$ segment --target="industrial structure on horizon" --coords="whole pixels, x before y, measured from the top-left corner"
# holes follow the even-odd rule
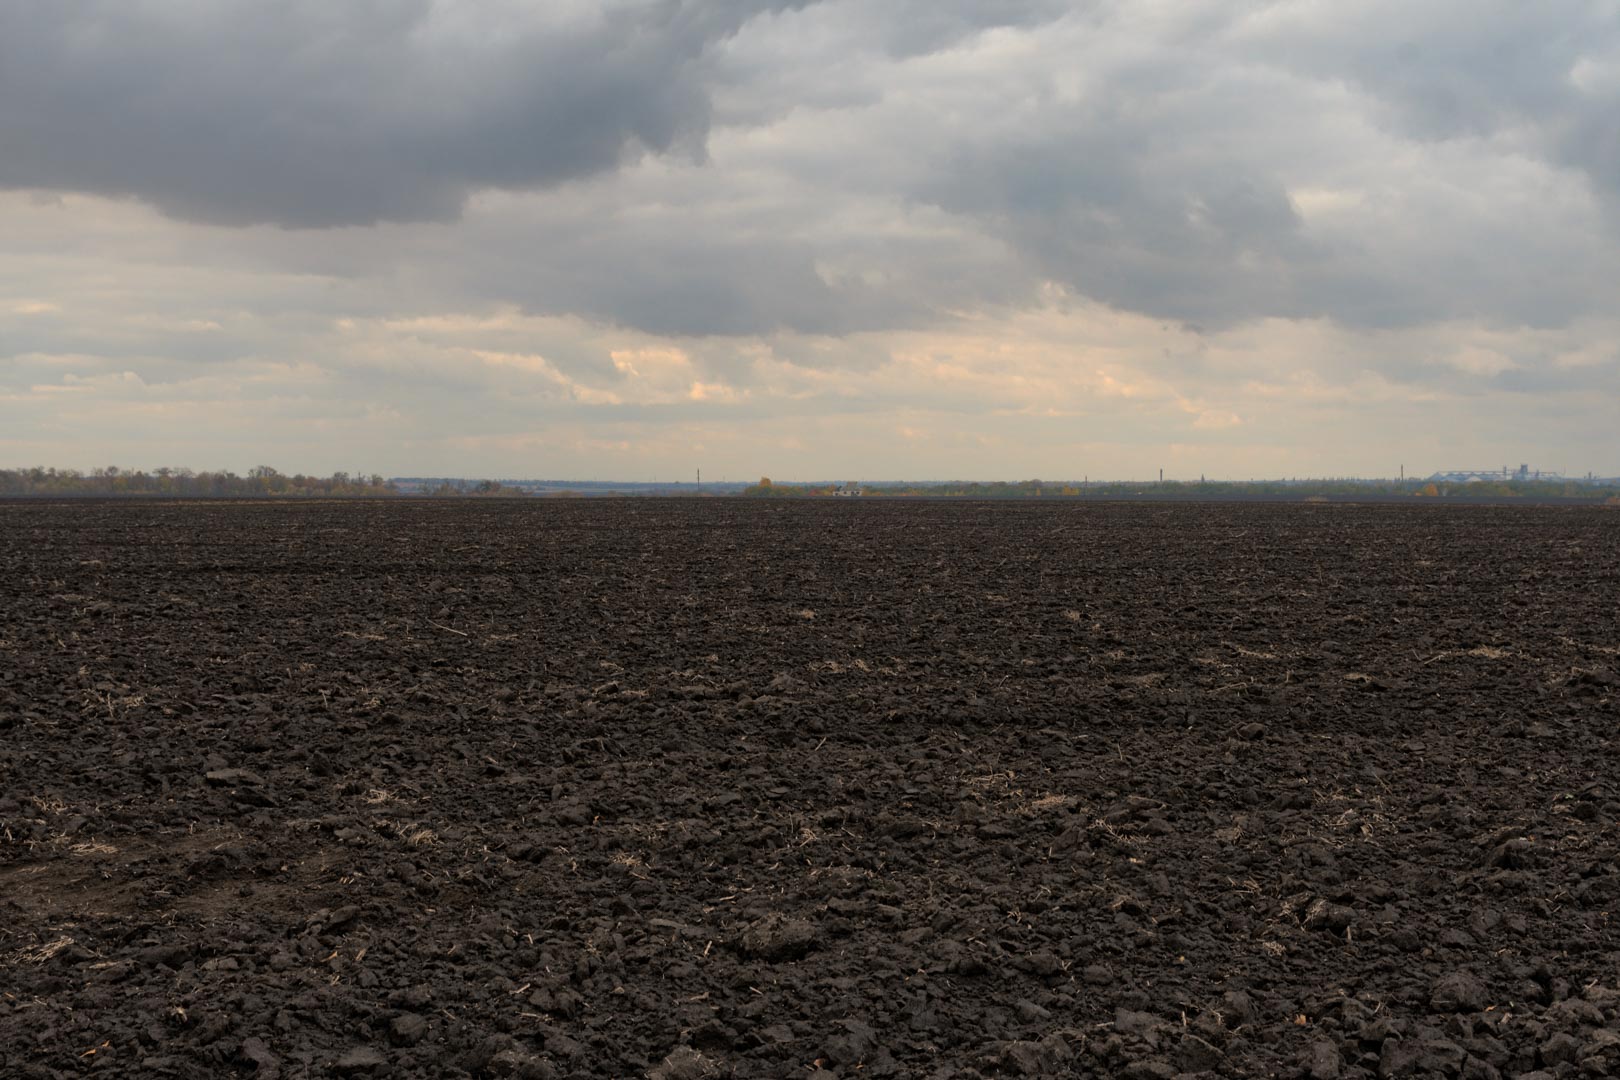
[[[1455,482],[1561,480],[1565,478],[1561,472],[1538,470],[1532,470],[1528,464],[1521,463],[1515,471],[1504,465],[1500,470],[1442,470],[1431,475],[1428,480],[1438,482],[1442,481]]]

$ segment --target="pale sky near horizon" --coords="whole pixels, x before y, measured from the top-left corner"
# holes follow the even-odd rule
[[[1019,478],[1380,475],[1513,466],[1620,475],[1620,0],[1396,0],[1199,3],[1194,0],[745,0],[206,2],[202,0],[0,0],[0,466],[185,466],[511,477],[629,478]]]

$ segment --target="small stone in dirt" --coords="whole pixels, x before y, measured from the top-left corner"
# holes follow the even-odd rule
[[[139,950],[136,954],[136,959],[142,964],[152,966],[163,965],[178,969],[189,958],[190,952],[186,947],[178,945],[154,945]]]
[[[333,911],[322,920],[322,931],[329,933],[344,928],[358,917],[360,913],[359,907],[355,905],[344,905]]]
[[[264,783],[263,778],[251,771],[242,769],[227,768],[211,770],[204,775],[208,784],[221,787],[235,786],[241,784],[260,785]]]
[[[1310,904],[1305,913],[1303,921],[1305,927],[1310,930],[1330,932],[1341,936],[1355,921],[1355,911],[1347,906],[1332,903],[1321,897]]]
[[[1255,741],[1263,738],[1267,730],[1264,724],[1256,723],[1250,723],[1242,726],[1237,730],[1238,736],[1247,741]]]
[[[773,913],[753,923],[744,930],[740,946],[745,954],[770,961],[792,960],[802,957],[814,948],[818,936],[815,925],[803,920],[791,919]]]
[[[690,1032],[690,1038],[692,1045],[703,1051],[719,1052],[730,1049],[737,1040],[737,1031],[715,1020],[711,1020]]]
[[[426,1034],[427,1022],[422,1016],[412,1013],[406,1013],[394,1018],[390,1025],[390,1037],[395,1044],[401,1046],[413,1046]]]
[[[1150,1013],[1120,1008],[1115,1012],[1114,1029],[1118,1034],[1147,1038],[1156,1043],[1158,1030],[1164,1026],[1162,1020]]]
[[[899,1066],[895,1061],[891,1053],[885,1048],[880,1047],[867,1059],[858,1066],[861,1076],[884,1078],[895,1076],[900,1072]]]
[[[859,1020],[846,1020],[840,1025],[842,1032],[826,1040],[823,1046],[823,1055],[835,1064],[852,1066],[862,1063],[878,1045],[875,1030],[869,1025]]]
[[[1055,1034],[1042,1041],[1014,1041],[1002,1045],[998,1063],[1001,1072],[1035,1077],[1062,1075],[1067,1071],[1066,1064],[1074,1054],[1062,1036]]]
[[[383,1054],[374,1048],[367,1046],[357,1046],[347,1051],[338,1058],[335,1064],[335,1069],[339,1074],[350,1075],[371,1072],[386,1065],[386,1059]]]
[[[1219,1067],[1223,1056],[1219,1049],[1207,1041],[1195,1035],[1188,1034],[1183,1037],[1177,1052],[1179,1062],[1184,1070],[1192,1072],[1214,1071]]]
[[[1385,1039],[1381,1047],[1378,1073],[1380,1077],[1401,1077],[1419,1075],[1457,1076],[1467,1055],[1455,1042],[1426,1035],[1417,1037]]]
[[[1458,971],[1441,977],[1432,986],[1429,999],[1430,1009],[1435,1012],[1470,1012],[1482,1010],[1487,1003],[1487,991],[1483,981],[1466,971]]]
[[[1543,1064],[1551,1066],[1574,1061],[1581,1048],[1581,1041],[1570,1034],[1562,1032],[1554,1035],[1539,1047],[1539,1052]]]
[[[262,1039],[251,1037],[243,1041],[239,1054],[241,1059],[255,1066],[255,1076],[270,1077],[277,1075],[280,1060],[267,1046]]]
[[[1062,972],[1062,963],[1056,955],[1048,950],[1040,950],[1033,953],[1027,958],[1026,967],[1030,973],[1044,978],[1048,978],[1058,975]]]
[[[1589,1039],[1578,1054],[1578,1059],[1593,1061],[1600,1065],[1620,1064],[1615,1058],[1620,1058],[1620,1032],[1612,1029],[1600,1029],[1590,1033]]]
[[[1339,1051],[1332,1043],[1325,1040],[1319,1040],[1312,1043],[1303,1056],[1303,1067],[1310,1080],[1338,1080],[1342,1072],[1342,1060]]]
[[[508,1048],[492,1056],[487,1067],[489,1073],[498,1077],[512,1077],[516,1080],[545,1080],[555,1076],[555,1070],[550,1063],[533,1055],[514,1048]]]
[[[547,1053],[559,1058],[570,1059],[583,1058],[587,1052],[587,1048],[585,1044],[565,1034],[561,1031],[553,1029],[544,1039],[544,1048]]]
[[[1257,1015],[1256,1008],[1252,999],[1246,992],[1234,990],[1225,992],[1222,999],[1221,1012],[1228,1026],[1233,1028],[1246,1024],[1253,1023]]]
[[[1522,869],[1530,862],[1533,845],[1532,840],[1522,837],[1505,841],[1490,850],[1487,859],[1489,866],[1506,869]]]
[[[1048,1020],[1052,1015],[1050,1011],[1026,999],[1018,1001],[1015,1005],[1015,1011],[1021,1020],[1027,1023]]]
[[[717,1065],[698,1051],[686,1046],[681,1046],[674,1049],[662,1062],[647,1072],[647,1080],[699,1080],[716,1075],[719,1070]]]

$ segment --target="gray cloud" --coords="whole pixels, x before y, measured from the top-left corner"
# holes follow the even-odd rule
[[[1620,192],[1620,169],[1615,168],[1620,121],[1620,10],[1605,0],[1554,0],[1528,5],[1505,0],[1442,0],[1417,7],[1391,0],[1310,9],[1285,5],[1261,9],[1234,34],[1234,52],[1316,78],[1344,78],[1382,105],[1381,120],[1415,138],[1433,141],[1506,135],[1565,164],[1583,169],[1595,184]]]
[[[705,50],[761,11],[789,4],[695,0],[556,5],[431,3],[427,0],[199,4],[136,0],[68,0],[43,6],[11,0],[0,7],[0,186],[136,196],[176,218],[236,225],[258,223],[305,227],[453,219],[471,192],[487,188],[540,188],[606,171],[641,152],[701,155],[710,112],[699,62]]]
[[[543,203],[469,217],[457,234],[330,230],[318,242],[254,240],[277,264],[342,275],[402,274],[443,303],[514,302],[526,308],[674,335],[830,334],[931,325],[963,311],[1030,303],[1046,280],[1120,308],[1209,328],[1256,318],[1330,318],[1355,327],[1405,326],[1465,317],[1554,326],[1607,303],[1620,197],[1620,34],[1600,6],[1575,2],[1343,6],[1284,3],[1145,6],[1113,0],[867,4],[829,0],[645,0],[543,7],[373,0],[359,4],[197,5],[157,0],[69,0],[42,8],[0,4],[0,185],[134,195],[183,220],[306,226],[459,220],[477,192],[545,190]],[[1340,196],[1354,203],[1326,215],[1300,200]],[[938,212],[925,229],[888,227]]]
[[[981,0],[890,0],[882,5],[845,3],[838,14],[846,45],[877,49],[897,58],[923,56],[953,48],[987,31],[1006,28],[1028,29],[1045,25],[1078,11],[1097,7],[1095,0],[998,0],[988,3]]]
[[[1603,221],[1576,205],[1582,184],[1559,185],[1559,173],[1577,170],[1600,193],[1620,183],[1616,146],[1620,144],[1620,29],[1591,5],[1495,6],[1482,17],[1473,5],[1446,5],[1442,12],[1262,3],[1221,16],[1191,10],[1149,28],[1133,5],[1118,3],[1100,15],[1066,20],[1053,36],[1056,45],[1026,59],[1037,74],[991,89],[981,121],[957,124],[943,144],[918,148],[932,166],[914,192],[1012,242],[1039,272],[1118,307],[1209,326],[1262,317],[1328,317],[1357,326],[1393,326],[1469,316],[1546,325],[1598,308],[1615,265]],[[1322,224],[1302,217],[1295,192],[1333,194],[1337,188],[1361,201],[1352,213]],[[1592,56],[1589,88],[1574,76]]]

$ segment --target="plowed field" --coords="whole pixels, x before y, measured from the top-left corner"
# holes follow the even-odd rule
[[[1604,1076],[1620,1074],[1620,513],[1595,508],[727,501],[5,504],[0,516],[0,1075],[145,1076],[1159,1077]]]

